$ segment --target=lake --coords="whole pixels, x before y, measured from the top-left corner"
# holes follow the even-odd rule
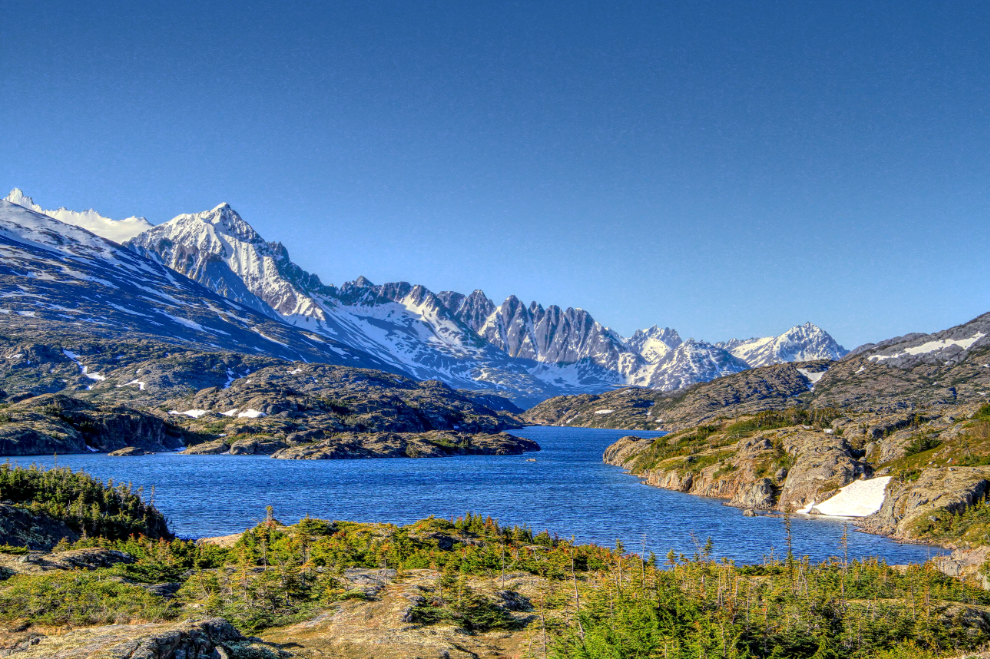
[[[517,456],[470,456],[433,459],[279,460],[261,456],[187,456],[172,454],[132,457],[109,457],[104,454],[58,456],[58,465],[82,469],[96,477],[145,487],[146,496],[154,485],[154,501],[179,536],[192,538],[236,533],[264,519],[266,505],[273,505],[276,518],[290,524],[307,515],[330,519],[405,524],[430,515],[449,518],[470,511],[494,517],[504,524],[519,524],[583,541],[612,546],[620,538],[629,550],[640,551],[645,539],[647,549],[662,557],[670,550],[690,555],[711,536],[717,556],[747,563],[759,562],[772,551],[778,556],[786,552],[784,522],[777,516],[744,517],[741,510],[723,505],[720,501],[649,487],[619,468],[602,463],[603,449],[630,431],[555,427],[531,427],[511,432],[538,441],[544,451]],[[796,517],[791,519],[794,551],[818,561],[841,554],[842,521]],[[942,550],[925,546],[900,544],[884,538],[856,532],[849,528],[849,557],[880,557],[891,563],[921,562]],[[54,456],[23,456],[9,459],[19,464],[53,466]],[[637,436],[658,436],[664,433],[637,432]]]

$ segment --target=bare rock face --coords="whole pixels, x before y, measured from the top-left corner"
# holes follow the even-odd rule
[[[735,497],[731,500],[731,505],[748,509],[769,510],[775,507],[776,499],[776,488],[773,481],[767,478],[762,478],[755,482],[748,488],[740,488]]]
[[[110,456],[119,457],[141,456],[151,454],[150,452],[138,447],[129,447],[131,446],[113,451],[107,454]]]
[[[951,513],[960,512],[984,497],[990,488],[990,467],[933,468],[923,471],[917,481],[889,484],[886,498],[880,510],[866,519],[863,526],[868,531],[905,539],[915,537],[927,527],[936,513],[943,511]]]
[[[621,438],[609,446],[605,451],[603,455],[603,461],[608,464],[621,466],[628,460],[642,452],[654,443],[655,439],[640,438],[633,436],[627,436]]]
[[[217,455],[227,453],[229,449],[228,445],[221,439],[211,441],[186,447],[182,452],[183,455]]]
[[[270,455],[289,446],[286,442],[278,440],[267,440],[259,438],[249,438],[247,439],[240,439],[232,443],[229,448],[229,455]]]
[[[47,554],[29,554],[21,558],[18,562],[24,564],[15,567],[15,571],[34,572],[41,572],[55,570],[93,570],[101,568],[107,568],[120,563],[129,564],[134,563],[135,559],[129,554],[119,551],[96,547],[79,549]]]
[[[780,508],[800,509],[810,503],[823,501],[829,494],[864,475],[870,476],[870,467],[854,458],[848,444],[843,438],[820,432],[798,431],[785,434],[781,439],[785,451],[795,457],[794,465],[789,469],[780,496]]]
[[[985,589],[990,588],[990,579],[980,570],[990,556],[990,547],[981,547],[974,549],[957,549],[949,556],[937,556],[931,560],[937,569],[948,576],[974,579]]]
[[[33,633],[21,633],[19,638],[5,639],[10,656],[26,659],[85,659],[96,657],[103,659],[218,659],[222,657],[229,659],[276,659],[290,656],[273,647],[248,640],[229,623],[219,617],[177,623],[159,624],[114,625],[76,629],[60,634],[41,635]]]
[[[64,538],[71,542],[78,540],[79,535],[62,522],[45,514],[10,505],[0,504],[0,544],[6,544],[38,550],[49,550]]]

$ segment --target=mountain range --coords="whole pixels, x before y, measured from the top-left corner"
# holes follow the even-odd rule
[[[424,287],[403,282],[376,285],[363,277],[336,287],[295,265],[282,243],[265,241],[228,203],[200,213],[180,215],[156,227],[143,218],[112,220],[94,211],[44,210],[17,188],[0,204],[0,233],[5,241],[11,278],[2,285],[8,300],[28,294],[74,302],[73,311],[176,340],[282,357],[373,367],[423,380],[437,379],[456,388],[497,392],[527,406],[555,395],[602,392],[626,384],[668,391],[758,366],[787,362],[840,358],[848,352],[823,330],[808,322],[777,336],[715,343],[681,338],[675,330],[656,326],[636,332],[627,339],[597,321],[586,310],[523,302],[513,295],[498,305],[478,289],[468,295],[450,291],[432,292]],[[51,249],[72,260],[73,267],[98,285],[79,297],[78,284],[64,269],[41,268],[42,277],[32,276],[32,264],[52,264]],[[227,312],[234,307],[244,322],[236,321],[239,332],[229,332]],[[121,263],[130,264],[124,281],[120,281]],[[152,291],[184,301],[178,306]],[[122,303],[121,290],[137,291]],[[101,281],[117,288],[100,292]],[[77,267],[83,258],[87,269]]]

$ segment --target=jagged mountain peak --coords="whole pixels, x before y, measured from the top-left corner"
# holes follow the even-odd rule
[[[224,202],[209,210],[198,213],[181,214],[170,220],[159,227],[175,227],[182,231],[205,231],[209,227],[222,234],[243,242],[260,243],[265,242],[258,232],[235,211],[228,203]]]
[[[778,336],[760,337],[743,340],[733,339],[716,345],[727,350],[753,367],[789,362],[812,361],[822,359],[836,360],[844,356],[849,352],[840,345],[823,329],[811,322],[794,326]]]
[[[291,261],[285,247],[279,243],[267,241],[226,202],[206,212],[182,214],[133,238],[126,243],[128,247],[181,273],[213,290],[264,313],[322,320],[326,315],[313,296],[327,289],[317,276],[304,271]]]
[[[38,212],[43,212],[40,206],[36,205],[31,197],[24,195],[23,191],[20,188],[14,187],[5,199],[7,201]]]
[[[656,363],[672,350],[677,348],[683,342],[677,331],[667,327],[661,328],[656,324],[649,328],[637,330],[624,344],[639,354],[649,363]]]
[[[55,219],[65,224],[80,227],[94,234],[117,243],[122,243],[154,226],[143,217],[131,217],[120,220],[115,220],[101,215],[93,209],[78,212],[61,207],[55,210],[45,210],[19,188],[15,187],[4,200],[8,202]]]

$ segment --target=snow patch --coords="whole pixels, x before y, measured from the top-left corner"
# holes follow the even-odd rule
[[[945,339],[934,341],[930,341],[920,345],[904,349],[904,351],[891,355],[878,355],[870,356],[868,359],[872,361],[880,361],[902,357],[906,355],[917,355],[940,351],[953,345],[961,347],[963,350],[967,350],[975,343],[987,335],[978,331],[975,335],[966,339]]]
[[[867,480],[858,480],[840,489],[838,493],[824,502],[814,506],[813,510],[823,515],[846,517],[864,517],[879,511],[883,504],[886,494],[886,487],[891,479],[890,475]]]
[[[610,414],[614,412],[614,410],[608,409],[603,409],[601,410],[596,410],[593,414],[600,415]]]
[[[800,373],[810,381],[809,388],[814,388],[814,386],[822,377],[826,371],[814,372],[810,372],[809,370],[801,368],[797,368],[798,372]]]
[[[236,415],[239,418],[258,418],[268,416],[263,412],[259,411],[252,408],[250,408]]]
[[[197,419],[210,412],[208,410],[192,409],[177,414],[188,416],[192,418]]]
[[[116,388],[121,388],[126,386],[130,386],[137,385],[142,392],[145,388],[145,383],[139,381],[136,379],[121,385],[116,385]]]

